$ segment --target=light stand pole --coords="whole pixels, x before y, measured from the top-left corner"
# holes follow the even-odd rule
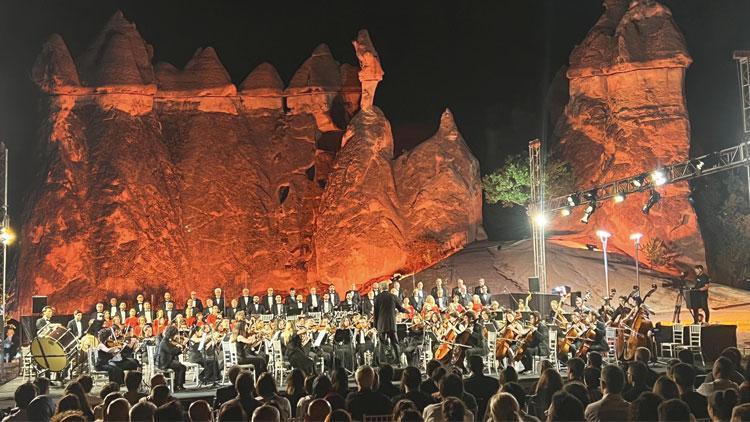
[[[636,280],[636,284],[639,297],[640,297],[640,291],[639,268],[639,259],[638,254],[640,247],[640,240],[643,235],[640,233],[631,234],[630,239],[634,241],[635,249],[635,258]]]
[[[596,233],[602,243],[603,247],[604,270],[605,274],[605,296],[609,291],[608,269],[607,244],[608,238],[612,236],[609,232],[602,230],[597,230]]]

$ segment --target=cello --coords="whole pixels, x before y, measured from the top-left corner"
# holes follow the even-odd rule
[[[643,298],[635,310],[632,320],[631,326],[629,327],[630,335],[626,342],[626,346],[623,357],[626,360],[634,360],[636,349],[642,347],[647,347],[652,351],[652,355],[655,356],[653,352],[653,345],[648,335],[653,328],[653,324],[647,317],[646,313],[643,308],[645,302],[657,289],[656,284],[652,284],[651,289]]]

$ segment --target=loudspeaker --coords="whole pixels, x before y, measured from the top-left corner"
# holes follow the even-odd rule
[[[582,295],[580,291],[576,291],[578,292],[571,292],[570,299],[570,305],[571,307],[575,307],[575,302],[576,298],[581,297]]]
[[[33,296],[32,299],[32,313],[37,314],[41,313],[43,308],[47,306],[47,300],[48,300],[47,296]]]
[[[538,293],[540,290],[540,282],[539,277],[529,277],[528,279],[529,291],[534,293]]]

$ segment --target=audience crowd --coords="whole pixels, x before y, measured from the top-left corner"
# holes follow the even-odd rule
[[[651,355],[647,348],[637,350],[635,360],[624,367],[604,363],[600,353],[590,352],[586,362],[577,358],[569,359],[564,377],[549,361],[541,361],[539,379],[531,389],[523,389],[515,369],[507,367],[494,376],[485,375],[483,358],[474,355],[467,359],[470,375],[465,376],[457,370],[434,361],[428,363],[425,377],[416,367],[408,367],[398,373],[400,384],[395,385],[394,368],[386,363],[374,368],[362,365],[355,373],[356,388],[349,389],[349,376],[344,369],[336,369],[329,375],[304,374],[299,368],[289,371],[284,391],[280,391],[272,374],[262,373],[257,376],[238,367],[229,368],[227,375],[231,383],[216,390],[212,404],[205,400],[177,400],[172,394],[163,375],[157,374],[150,378],[146,391],[143,375],[137,371],[127,372],[122,386],[115,383],[105,384],[97,396],[91,393],[94,385],[91,377],[84,375],[67,384],[60,398],[54,401],[49,394],[50,381],[42,377],[18,386],[14,397],[16,406],[3,421],[42,421],[67,422],[90,421],[186,421],[197,422],[228,421],[359,421],[374,417],[379,421],[510,421],[519,422],[548,421],[750,421],[750,360],[743,368],[741,355],[737,348],[726,348],[704,379],[700,369],[694,365],[692,352],[685,350],[667,364],[666,373],[661,376],[650,367]]]

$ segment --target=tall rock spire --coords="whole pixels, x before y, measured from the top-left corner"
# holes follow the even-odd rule
[[[357,38],[353,43],[358,60],[360,64],[359,79],[362,86],[362,92],[360,108],[364,110],[371,108],[374,102],[374,98],[378,83],[383,79],[384,72],[381,66],[378,54],[373,45],[369,35],[368,31],[363,29],[359,31]]]

